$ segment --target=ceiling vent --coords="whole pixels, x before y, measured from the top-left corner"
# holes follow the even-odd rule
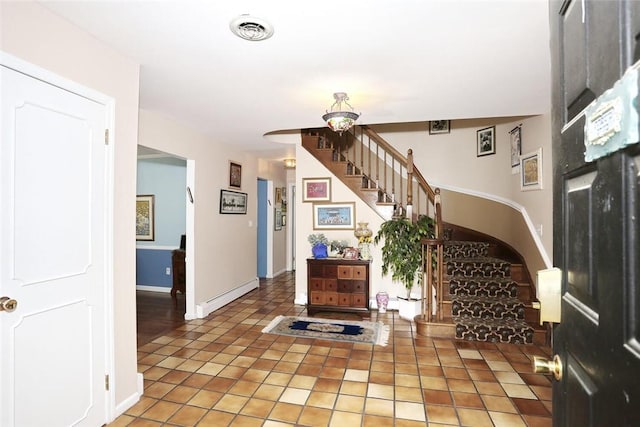
[[[261,41],[270,38],[274,32],[273,26],[266,21],[262,19],[251,16],[247,14],[243,14],[231,21],[230,26],[231,31],[240,38],[251,41]]]

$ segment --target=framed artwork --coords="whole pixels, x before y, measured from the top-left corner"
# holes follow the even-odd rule
[[[328,202],[331,201],[331,177],[325,178],[303,178],[302,182],[303,186],[303,202],[317,202],[324,201]]]
[[[282,201],[282,191],[281,187],[276,187],[275,190],[275,202],[276,204],[280,204]]]
[[[136,240],[145,241],[154,241],[154,195],[138,195],[136,201]]]
[[[521,126],[517,126],[509,132],[510,134],[511,161],[511,167],[515,168],[520,165],[521,147]]]
[[[314,203],[313,208],[313,230],[355,230],[355,202],[348,202],[346,203],[328,203],[326,204]]]
[[[450,121],[448,120],[435,120],[429,122],[429,133],[430,135],[437,134],[446,134],[450,132]]]
[[[343,254],[343,258],[346,259],[359,259],[359,249],[357,248],[352,247],[348,247],[344,249]]]
[[[537,150],[520,156],[520,175],[521,191],[538,190],[542,189],[542,147]]]
[[[229,190],[222,189],[220,195],[220,214],[247,214],[247,193],[243,193]]]
[[[241,187],[242,168],[241,164],[236,162],[230,161],[229,164],[229,187],[240,189]]]
[[[275,231],[279,231],[282,229],[283,223],[283,215],[281,209],[277,208],[273,208],[275,209],[275,216],[274,227]]]
[[[477,157],[493,154],[495,154],[495,126],[485,128],[477,131]]]

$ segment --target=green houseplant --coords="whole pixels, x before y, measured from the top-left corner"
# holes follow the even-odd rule
[[[380,241],[385,240],[382,249],[382,275],[391,274],[392,280],[402,282],[407,292],[406,298],[410,300],[410,294],[413,287],[422,270],[422,249],[421,240],[427,238],[433,238],[435,234],[434,220],[428,216],[422,215],[415,223],[404,217],[395,217],[383,223],[374,239],[374,244],[378,245]]]

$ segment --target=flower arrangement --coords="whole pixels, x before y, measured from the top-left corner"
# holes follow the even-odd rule
[[[370,236],[362,236],[358,237],[358,242],[359,244],[368,243],[372,243],[372,237]]]
[[[344,240],[333,240],[330,242],[330,246],[332,250],[338,252],[336,253],[342,254],[345,248],[349,247],[349,245],[348,241]]]
[[[327,238],[323,233],[316,233],[314,234],[310,234],[307,239],[311,246],[314,246],[321,243],[327,245],[329,244],[329,240]]]

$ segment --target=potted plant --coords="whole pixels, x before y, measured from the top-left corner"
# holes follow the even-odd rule
[[[406,290],[406,297],[400,299],[400,304],[404,300],[411,301],[411,291],[419,278],[422,271],[422,249],[421,240],[427,238],[433,238],[435,233],[434,220],[427,216],[420,216],[415,223],[404,217],[396,217],[383,223],[374,239],[374,244],[379,244],[381,240],[385,240],[382,249],[382,275],[391,274],[392,280],[401,282]],[[419,314],[420,301],[413,299],[417,301],[418,313],[404,315],[401,309],[401,317],[413,319],[413,315]]]
[[[322,233],[316,233],[308,235],[308,241],[312,247],[312,253],[315,258],[327,258],[328,254],[327,249],[329,242],[326,236]]]

